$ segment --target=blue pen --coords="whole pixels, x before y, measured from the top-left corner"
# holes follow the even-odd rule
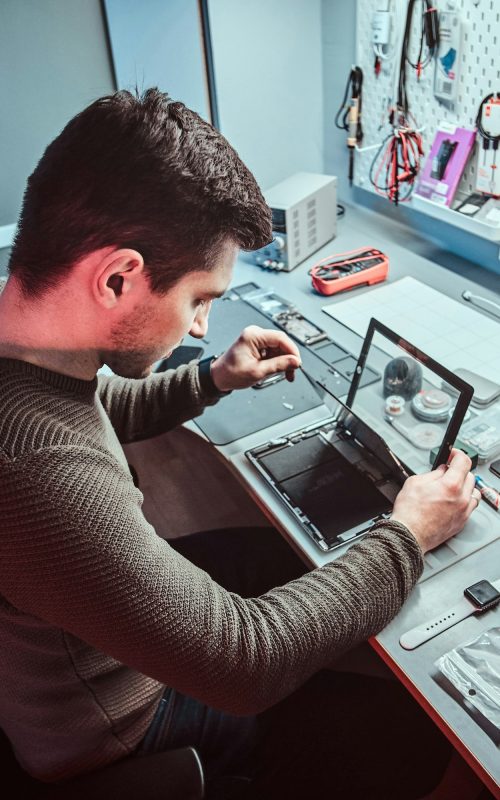
[[[480,492],[483,499],[492,507],[498,512],[500,509],[500,493],[496,491],[493,487],[488,486],[485,482],[480,476],[476,475],[475,478],[475,485]]]

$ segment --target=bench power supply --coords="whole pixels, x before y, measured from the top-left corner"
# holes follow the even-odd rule
[[[265,199],[272,211],[273,241],[268,245],[248,255],[255,264],[268,269],[288,272],[292,270],[336,235],[337,191],[337,177],[322,174],[299,172],[264,192]]]

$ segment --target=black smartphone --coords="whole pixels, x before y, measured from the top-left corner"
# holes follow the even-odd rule
[[[496,476],[500,478],[500,459],[497,459],[491,463],[489,468]]]
[[[199,359],[202,355],[204,351],[202,347],[189,346],[179,345],[172,353],[169,357],[161,360],[155,368],[154,372],[162,372],[170,369],[174,369],[195,359]]]

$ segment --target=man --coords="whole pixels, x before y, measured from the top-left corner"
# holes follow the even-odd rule
[[[233,744],[250,749],[251,724],[232,715],[255,715],[287,697],[349,647],[379,631],[396,614],[422,572],[422,555],[460,530],[480,499],[465,454],[455,452],[447,468],[409,479],[396,500],[392,520],[378,525],[340,560],[306,575],[293,563],[275,562],[272,582],[252,599],[255,582],[245,590],[219,583],[199,567],[208,564],[187,541],[190,561],[157,536],[141,512],[142,495],[134,486],[120,443],[158,434],[198,414],[226,392],[250,386],[267,374],[285,370],[289,377],[301,365],[297,348],[284,334],[248,327],[233,346],[203,369],[194,363],[164,374],[149,375],[152,363],[171,352],[187,332],[200,338],[206,335],[210,303],[227,289],[238,249],[258,248],[271,239],[270,213],[253,177],[223,137],[191,111],[151,89],[139,100],[125,91],[98,100],[73,119],[47,149],[29,181],[9,267],[11,275],[0,297],[0,445],[2,541],[0,563],[0,625],[2,642],[8,642],[0,658],[0,722],[26,771],[46,781],[62,780],[153,747],[199,742],[198,714],[215,714],[221,729],[230,731],[217,749],[215,733],[208,736],[209,769],[214,776],[235,768],[227,763]],[[95,377],[103,363],[110,365],[117,377]],[[262,779],[257,797],[272,796],[271,784]]]

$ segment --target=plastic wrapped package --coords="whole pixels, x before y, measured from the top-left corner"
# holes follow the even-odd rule
[[[485,631],[477,638],[450,651],[437,660],[436,665],[444,676],[449,680],[465,699],[477,709],[500,731],[500,627],[495,627]]]

